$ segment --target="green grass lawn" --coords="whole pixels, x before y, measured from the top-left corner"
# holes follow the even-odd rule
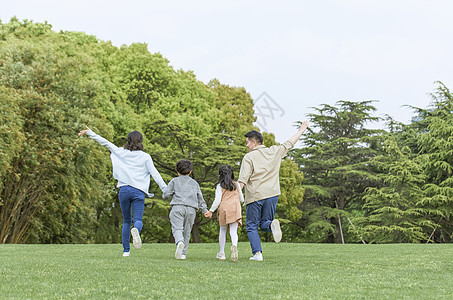
[[[40,299],[45,298],[101,298],[220,299],[319,298],[340,299],[362,298],[373,299],[436,299],[453,297],[453,244],[431,245],[402,244],[382,245],[348,245],[267,243],[263,244],[264,262],[249,261],[250,247],[248,243],[239,243],[239,262],[215,260],[218,244],[190,244],[187,261],[174,260],[174,244],[144,244],[141,250],[131,249],[131,257],[122,257],[122,245],[0,245],[0,298]]]

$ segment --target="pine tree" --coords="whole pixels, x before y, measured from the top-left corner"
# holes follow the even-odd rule
[[[376,121],[380,118],[370,115],[376,110],[371,101],[354,102],[346,101],[340,101],[334,106],[324,104],[319,108],[315,108],[316,113],[310,114],[310,128],[303,138],[304,148],[293,152],[294,159],[298,162],[304,172],[305,180],[303,185],[306,190],[303,206],[307,232],[313,241],[320,241],[340,243],[344,241],[343,232],[344,216],[348,216],[348,211],[361,208],[363,192],[366,188],[375,184],[376,180],[370,165],[366,163],[379,152],[380,146],[379,138],[380,130],[366,129],[365,125],[369,122]]]

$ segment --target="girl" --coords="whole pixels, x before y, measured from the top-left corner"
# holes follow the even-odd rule
[[[209,211],[205,213],[205,217],[212,217],[212,214],[218,207],[217,216],[220,226],[219,239],[220,252],[217,254],[217,258],[224,261],[226,258],[224,250],[226,241],[226,235],[228,226],[232,243],[231,249],[231,260],[235,263],[238,259],[238,248],[237,250],[238,236],[237,232],[238,226],[242,225],[241,205],[239,204],[244,202],[244,198],[242,192],[238,183],[234,181],[234,173],[232,167],[228,165],[222,165],[219,170],[219,179],[215,186],[215,199]]]
[[[122,238],[123,250],[123,256],[130,256],[130,234],[132,234],[134,247],[139,250],[142,244],[140,236],[140,232],[143,226],[142,220],[143,216],[145,198],[145,194],[152,198],[153,195],[149,193],[150,174],[163,192],[166,187],[166,185],[153,163],[151,156],[143,151],[143,138],[141,133],[137,131],[130,132],[127,137],[127,142],[123,147],[119,148],[104,138],[98,135],[86,126],[86,130],[81,130],[77,135],[82,136],[86,134],[93,139],[110,150],[113,169],[113,177],[118,180],[119,194],[119,200],[123,216]],[[131,229],[132,222],[131,217],[131,207],[133,215],[133,228]]]

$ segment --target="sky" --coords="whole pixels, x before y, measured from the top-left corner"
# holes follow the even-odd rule
[[[399,122],[409,123],[414,112],[405,105],[427,108],[432,100],[430,95],[437,86],[436,81],[440,81],[453,90],[453,0],[372,0],[271,1],[263,0],[195,1],[112,0],[108,1],[90,0],[1,0],[0,19],[5,24],[12,17],[50,23],[55,31],[81,31],[118,46],[139,42],[147,44],[150,52],[162,54],[176,70],[193,71],[199,80],[207,83],[216,77],[221,83],[245,88],[254,100],[258,126],[261,130],[274,133],[278,142],[283,142],[296,132],[295,122],[308,119],[307,114],[315,112],[313,108],[325,104],[334,105],[339,100],[356,101],[375,100],[375,117],[389,115]],[[384,123],[368,124],[373,128],[384,128]]]

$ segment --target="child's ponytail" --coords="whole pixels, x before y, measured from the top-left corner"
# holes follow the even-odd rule
[[[217,183],[215,185],[216,188],[219,183],[222,188],[223,188],[230,191],[236,190],[237,188],[233,181],[234,181],[234,172],[232,167],[228,165],[222,165],[219,169],[219,179]]]

